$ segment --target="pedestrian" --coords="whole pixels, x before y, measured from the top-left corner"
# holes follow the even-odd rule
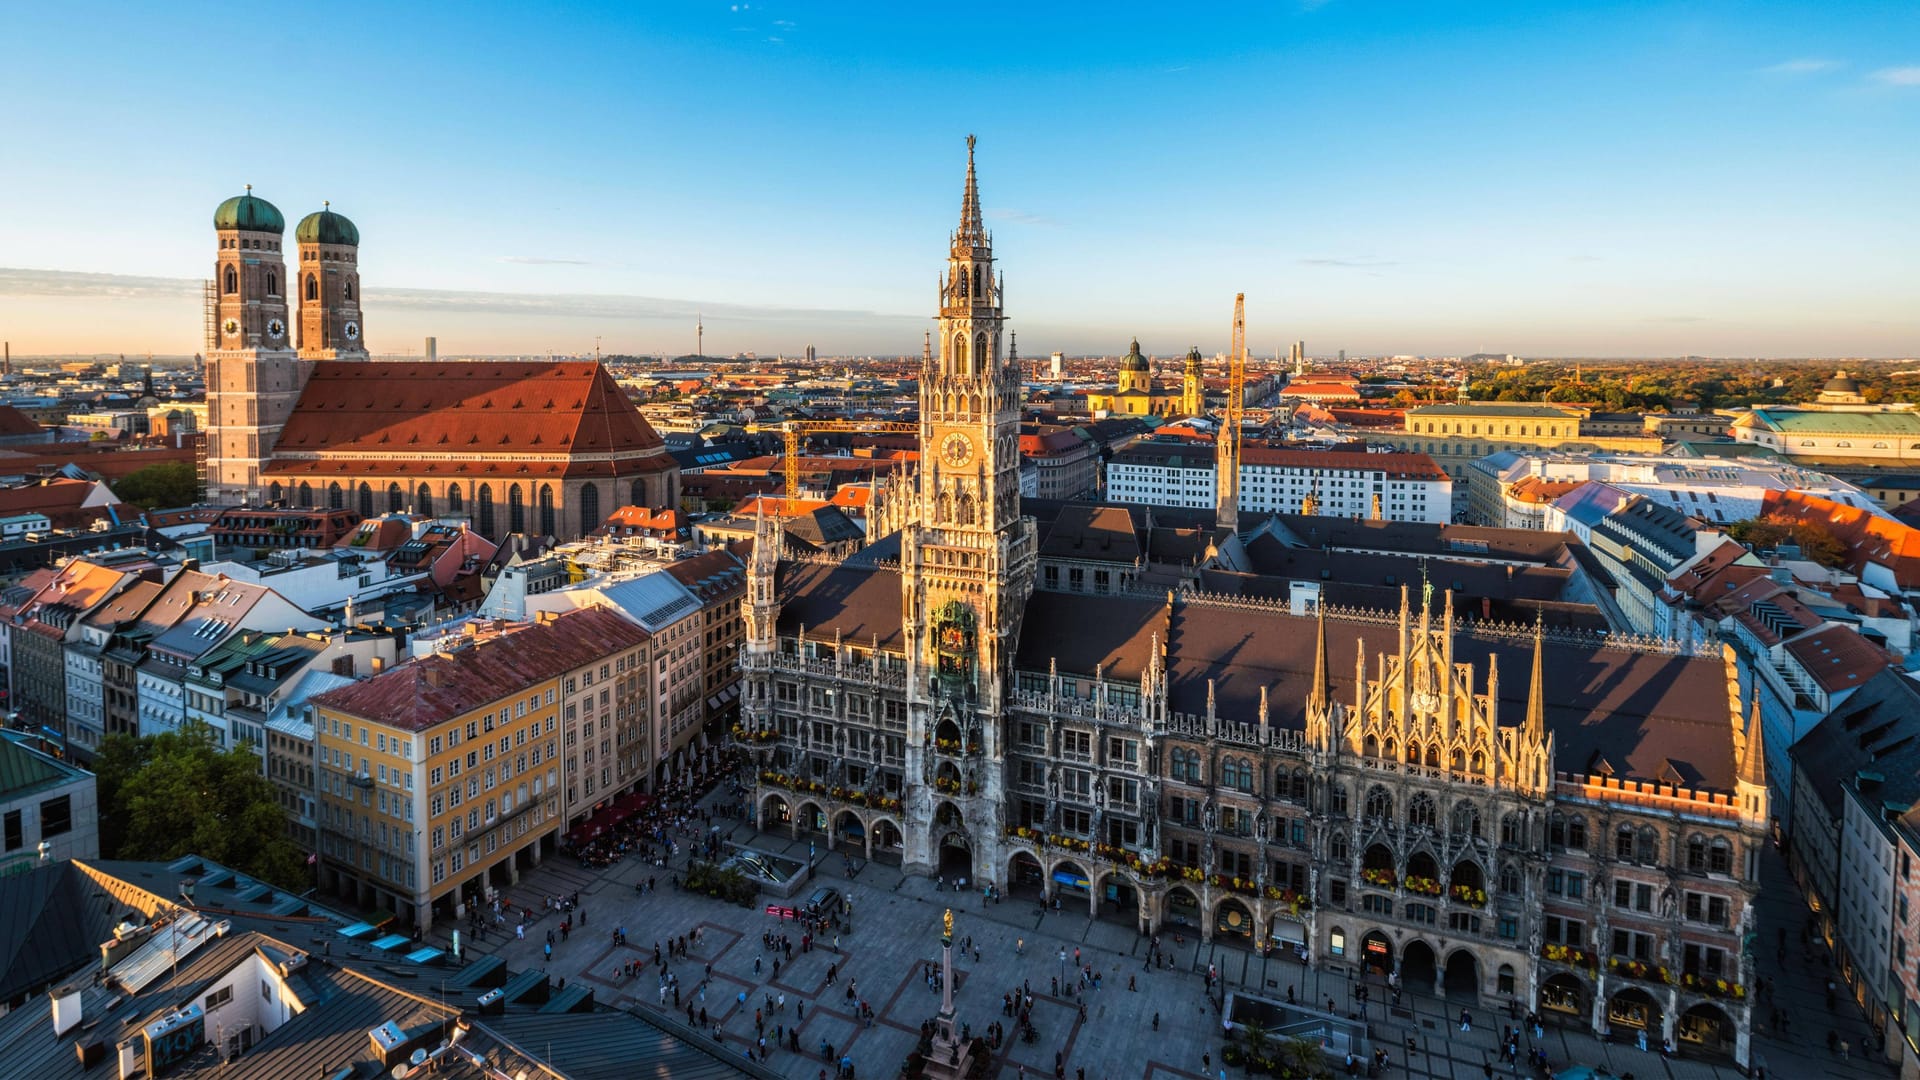
[[[1160,1013],[1154,1012],[1152,1019],[1152,1031],[1158,1031],[1160,1026]]]
[[[1211,1071],[1211,1061],[1210,1052],[1203,1052],[1203,1071]]]
[[[1016,939],[1016,955],[1021,955],[1024,951],[1024,937],[1020,937]]]
[[[1461,1013],[1460,1022],[1460,1032],[1470,1032],[1472,1029],[1472,1020],[1470,1011],[1463,1009]],[[1330,1001],[1330,1006],[1329,1011],[1333,1011]]]

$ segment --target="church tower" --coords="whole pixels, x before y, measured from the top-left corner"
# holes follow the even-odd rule
[[[307,360],[336,359],[364,360],[368,357],[360,308],[360,286],[357,260],[358,230],[350,220],[327,207],[302,219],[296,228],[299,260],[299,356]]]
[[[910,800],[905,854],[908,865],[926,870],[967,854],[976,868],[996,866],[1002,779],[999,720],[1022,608],[1032,590],[1037,554],[1035,523],[1019,514],[1020,374],[1003,349],[1002,281],[996,279],[990,238],[983,226],[971,138],[959,228],[952,235],[946,272],[940,277],[937,354],[927,356],[920,380],[919,512],[902,534],[903,615],[908,644],[909,727],[906,760]]]
[[[218,246],[213,286],[215,318],[206,363],[208,413],[206,489],[210,502],[263,502],[261,474],[304,383],[307,369],[293,349],[285,290],[288,283],[282,250],[284,218],[275,206],[253,195],[249,192],[222,202],[213,216]]]
[[[1188,417],[1201,417],[1205,415],[1205,398],[1203,360],[1198,347],[1194,345],[1186,356],[1182,392],[1182,413]]]

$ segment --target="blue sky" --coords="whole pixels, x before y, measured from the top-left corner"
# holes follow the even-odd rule
[[[15,6],[0,74],[0,329],[18,352],[193,351],[201,329],[193,281],[211,272],[211,208],[249,182],[293,221],[326,199],[360,225],[369,341],[396,353],[435,333],[444,351],[652,351],[691,349],[691,312],[704,311],[709,351],[905,352],[918,347],[959,200],[967,132],[978,133],[981,183],[1023,352],[1120,352],[1133,334],[1155,353],[1224,349],[1233,293],[1245,290],[1258,352],[1301,337],[1313,352],[1920,355],[1920,8],[1908,3],[1290,3],[1215,5],[802,4],[767,1],[634,5]]]

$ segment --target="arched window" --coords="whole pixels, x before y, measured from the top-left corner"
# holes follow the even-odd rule
[[[460,488],[456,485],[449,487],[447,494],[449,513],[455,515],[463,513],[463,496]]]
[[[1436,815],[1435,805],[1429,796],[1423,794],[1415,796],[1410,802],[1406,820],[1410,826],[1430,829],[1434,826]]]
[[[1517,812],[1505,815],[1501,822],[1501,844],[1514,847],[1525,847],[1525,825],[1523,815]]]
[[[1576,815],[1570,815],[1566,821],[1566,847],[1575,850],[1586,850],[1588,845],[1587,833],[1583,817]]]
[[[1475,750],[1471,759],[1471,771],[1477,774],[1485,771],[1486,762],[1485,753],[1480,750]]]
[[[1498,876],[1498,889],[1504,893],[1517,893],[1521,891],[1521,878],[1517,867],[1510,863],[1501,864]]]
[[[302,481],[298,489],[298,505],[302,508],[313,508],[313,488],[310,483]]]
[[[1377,757],[1379,754],[1379,743],[1377,739],[1373,734],[1369,733],[1363,738],[1363,755],[1370,757]]]
[[[551,484],[542,484],[539,489],[538,496],[540,532],[542,536],[556,536],[555,508]]]
[[[418,487],[416,495],[416,508],[419,514],[429,517],[433,516],[433,497],[430,489],[427,484],[423,482]]]
[[[1220,784],[1227,787],[1237,788],[1240,782],[1239,765],[1239,760],[1230,756],[1222,760],[1220,771]]]
[[[581,535],[585,535],[600,527],[604,520],[600,507],[600,498],[597,485],[591,482],[582,484],[579,494],[580,505],[579,510]]]
[[[305,300],[312,301],[318,300],[318,289],[317,276],[310,274],[306,276],[305,285],[305,291],[304,296]]]
[[[1367,819],[1377,821],[1391,820],[1393,813],[1393,799],[1384,787],[1374,786],[1367,794],[1365,806],[1365,815]]]
[[[1390,760],[1394,759],[1396,755],[1396,740],[1389,736],[1382,744],[1381,749],[1381,757]]]
[[[1335,860],[1346,860],[1349,856],[1349,848],[1346,836],[1343,832],[1334,832],[1331,836],[1329,842],[1329,856]]]
[[[1432,768],[1437,768],[1441,765],[1439,749],[1437,744],[1429,744],[1426,749],[1425,754],[1425,766]]]
[[[643,478],[635,478],[631,484],[631,492],[630,505],[643,508],[648,508],[650,504],[646,501],[645,482]]]
[[[1185,780],[1185,771],[1188,752],[1184,749],[1177,747],[1171,750],[1169,758],[1170,777],[1176,780]]]
[[[1466,769],[1466,760],[1464,750],[1457,748],[1452,751],[1451,758],[1451,769],[1456,772],[1464,772]]]
[[[405,494],[398,482],[390,483],[387,493],[387,508],[389,513],[399,513],[404,509]]]
[[[1286,789],[1290,801],[1302,805],[1308,805],[1310,785],[1307,774],[1304,769],[1294,768],[1288,776],[1288,785]]]
[[[1411,764],[1418,764],[1420,760],[1420,748],[1417,742],[1409,742],[1406,749],[1406,761]]]
[[[1476,806],[1470,802],[1462,801],[1454,807],[1451,817],[1451,833],[1457,837],[1479,837],[1481,833],[1481,821],[1480,814]]]
[[[1328,810],[1331,815],[1345,818],[1348,813],[1348,797],[1343,785],[1337,784],[1330,784],[1327,788],[1327,804]]]
[[[1696,834],[1687,839],[1687,856],[1686,863],[1689,872],[1702,873],[1706,871],[1707,851],[1704,837]]]
[[[236,269],[230,266],[225,270],[223,282],[223,293],[230,295],[238,293],[238,281]]]
[[[338,482],[331,482],[328,489],[327,500],[328,509],[345,509],[345,497],[344,490]]]
[[[280,482],[275,481],[270,484],[268,492],[268,501],[271,503],[280,503],[283,498],[283,488]]]
[[[1255,770],[1251,761],[1243,758],[1239,762],[1240,768],[1237,786],[1240,791],[1251,793],[1254,789]]]
[[[985,370],[991,363],[993,359],[987,336],[983,331],[977,335],[974,353],[975,360],[981,370]]]
[[[279,296],[279,290],[277,274],[270,272],[266,275],[266,293],[270,296]]]
[[[508,527],[510,532],[523,534],[526,530],[525,509],[520,485],[514,484],[509,486],[507,499],[508,505]]]
[[[1654,865],[1659,862],[1659,837],[1657,831],[1649,825],[1640,829],[1636,836],[1636,861],[1643,865]]]
[[[356,286],[352,280],[347,280],[343,286],[343,291],[344,299],[350,301],[355,300]]]
[[[964,333],[956,333],[953,340],[953,359],[955,369],[962,373],[970,372],[968,349],[968,339]]]
[[[477,500],[478,505],[476,527],[481,534],[491,539],[496,538],[494,514],[494,504],[490,486],[483,485],[478,489]]]
[[[975,298],[984,298],[984,293],[982,288],[981,267],[977,264],[972,267],[971,273],[972,275],[972,293]]]
[[[373,516],[373,493],[369,483],[363,482],[358,487],[359,514],[364,518],[369,518]]]
[[[1634,854],[1634,833],[1631,826],[1622,824],[1616,831],[1615,848],[1615,858],[1621,861],[1632,861]]]

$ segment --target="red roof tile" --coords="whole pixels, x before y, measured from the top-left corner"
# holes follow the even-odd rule
[[[1860,686],[1881,670],[1892,665],[1892,659],[1849,626],[1837,625],[1817,632],[1798,636],[1783,647],[1796,658],[1807,672],[1830,693]]]
[[[1393,477],[1421,480],[1445,480],[1449,477],[1428,455],[1416,453],[1375,453],[1276,448],[1259,446],[1245,446],[1242,452],[1242,466],[1251,465],[1311,469],[1341,469],[1363,471],[1379,471]]]
[[[382,475],[473,474],[445,460],[400,460],[399,455],[459,455],[508,467],[527,464],[527,455],[611,454],[627,461],[618,473],[628,475],[638,459],[661,471],[673,466],[663,442],[601,365],[581,362],[368,362],[319,361],[279,439],[270,471],[276,474],[342,472]],[[553,469],[553,463],[539,462],[532,469]],[[600,462],[603,475],[612,463]]]
[[[1899,521],[1873,514],[1868,511],[1797,491],[1768,490],[1764,497],[1762,516],[1773,522],[1814,525],[1829,531],[1846,547],[1851,569],[1857,574],[1869,563],[1888,568],[1903,588],[1920,588],[1920,530]]]
[[[424,730],[563,673],[595,663],[612,654],[647,642],[649,633],[608,609],[592,608],[569,612],[548,623],[520,626],[496,638],[412,660],[354,684],[321,694],[313,699],[319,707],[411,731]]]

